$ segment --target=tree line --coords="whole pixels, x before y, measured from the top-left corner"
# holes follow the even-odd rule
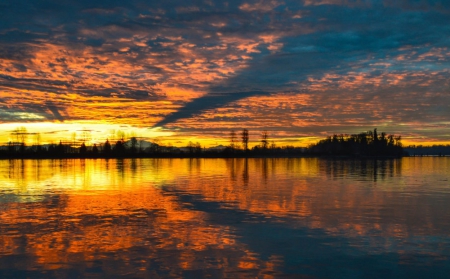
[[[450,145],[444,145],[439,145],[426,146],[420,145],[413,145],[407,146],[403,149],[410,155],[408,156],[450,156]]]
[[[198,143],[189,142],[185,147],[164,146],[156,141],[150,142],[145,142],[134,136],[126,141],[123,132],[120,139],[111,141],[107,139],[104,143],[87,146],[86,136],[79,144],[72,141],[61,141],[57,144],[40,145],[37,141],[32,146],[27,146],[25,142],[26,136],[26,128],[13,130],[11,134],[17,141],[11,141],[0,149],[0,157],[7,158],[33,157],[40,158],[72,158],[84,157],[88,158],[107,157],[247,157],[276,156],[290,157],[311,156],[341,156],[362,157],[383,156],[396,157],[404,155],[400,136],[388,135],[383,132],[378,134],[377,129],[370,131],[352,135],[336,134],[311,145],[307,148],[291,146],[277,146],[274,141],[269,139],[269,133],[265,130],[256,135],[259,139],[253,141],[254,145],[250,148],[250,134],[248,129],[243,129],[239,132],[232,130],[229,134],[229,145],[218,148],[204,148]]]
[[[384,132],[380,133],[379,134],[375,128],[373,131],[364,132],[357,134],[348,135],[344,134],[335,134],[310,146],[308,151],[312,154],[317,155],[340,156],[362,156],[366,157],[379,156],[397,156],[395,157],[403,156],[403,149],[401,141],[401,136],[392,135],[388,135]]]

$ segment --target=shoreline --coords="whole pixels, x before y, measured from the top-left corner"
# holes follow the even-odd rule
[[[180,155],[181,154],[173,155],[162,154],[160,155],[140,155],[106,156],[81,156],[78,154],[74,154],[68,157],[66,153],[65,156],[25,156],[27,155],[19,156],[0,156],[0,160],[32,159],[33,160],[49,160],[56,159],[54,160],[71,159],[260,159],[293,158],[312,158],[332,160],[384,160],[399,159],[407,157],[450,157],[450,155],[440,155],[406,156],[330,156],[308,155],[275,155],[261,155],[239,156],[227,156],[213,155],[207,156],[203,155],[199,156],[187,155],[188,154]]]

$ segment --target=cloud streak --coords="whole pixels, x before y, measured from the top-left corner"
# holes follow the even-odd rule
[[[173,123],[181,119],[190,118],[207,110],[213,110],[217,108],[225,106],[230,103],[249,97],[254,96],[262,96],[270,94],[268,92],[258,91],[250,91],[246,92],[242,92],[224,93],[214,94],[210,93],[204,96],[197,98],[190,102],[185,105],[176,111],[168,115],[162,120],[158,122],[154,125],[155,127],[162,126]]]

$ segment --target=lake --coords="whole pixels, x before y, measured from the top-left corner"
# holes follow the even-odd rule
[[[0,278],[448,278],[450,271],[450,158],[413,157],[393,160],[326,160],[313,158],[279,159],[116,159],[25,160],[0,160]]]

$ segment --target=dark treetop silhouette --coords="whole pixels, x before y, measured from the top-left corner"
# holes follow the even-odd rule
[[[26,133],[15,131],[16,141],[0,147],[0,158],[105,158],[138,157],[299,157],[303,156],[340,157],[400,157],[405,155],[402,147],[401,136],[389,135],[383,132],[379,133],[375,130],[352,135],[336,134],[311,145],[307,148],[290,146],[277,147],[275,143],[269,140],[269,133],[265,130],[259,135],[260,143],[249,149],[250,132],[245,128],[239,134],[242,144],[237,140],[238,134],[234,131],[230,131],[230,146],[204,149],[200,144],[191,142],[185,147],[164,146],[153,142],[144,142],[133,137],[126,141],[123,137],[112,144],[108,138],[103,144],[88,146],[85,141],[78,142],[61,140],[58,144],[45,145],[37,144],[30,146],[25,145]]]

